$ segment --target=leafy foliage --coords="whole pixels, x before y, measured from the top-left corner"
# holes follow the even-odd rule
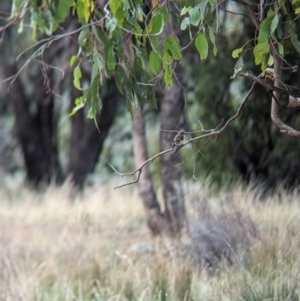
[[[216,42],[220,16],[219,12],[222,1],[212,0],[196,1],[175,1],[175,10],[171,10],[169,1],[165,4],[153,0],[152,7],[146,7],[142,0],[112,0],[98,4],[91,0],[75,0],[24,1],[14,0],[12,5],[11,18],[20,18],[19,32],[22,32],[25,17],[28,11],[32,30],[32,39],[37,40],[37,32],[52,35],[69,14],[76,14],[78,21],[81,25],[78,41],[79,48],[78,55],[71,58],[71,65],[77,62],[74,71],[74,86],[83,91],[83,96],[76,100],[72,114],[86,104],[90,105],[89,117],[94,118],[96,113],[101,107],[101,101],[97,88],[102,82],[104,77],[114,77],[119,91],[127,97],[129,111],[134,103],[150,103],[155,109],[156,105],[154,87],[156,80],[162,78],[166,86],[173,82],[173,62],[183,60],[183,46],[177,36],[169,30],[169,21],[173,18],[179,24],[182,31],[189,31],[190,41],[189,46],[193,40],[200,56],[200,60],[206,60],[211,49],[213,54],[217,56],[217,47]],[[251,39],[243,46],[236,49],[232,52],[233,58],[239,58],[239,62],[246,53],[252,50],[255,64],[260,65],[263,72],[273,61],[272,51],[283,57],[291,45],[300,53],[300,44],[295,28],[295,19],[292,15],[299,15],[299,0],[293,0],[291,6],[288,0],[283,0],[278,2],[272,2],[260,12],[261,20],[253,20],[257,27]],[[90,86],[82,88],[80,81],[80,63],[87,58],[93,69]],[[249,7],[249,2],[240,1],[227,1],[224,5],[234,2],[240,4],[241,9]],[[209,40],[214,48],[210,49]]]
[[[194,126],[203,117],[212,129],[231,113],[238,99],[229,99],[232,82],[238,83],[239,87],[236,98],[242,95],[248,85],[243,86],[243,82],[237,77],[243,68],[250,67],[257,74],[265,72],[268,66],[272,65],[275,57],[279,57],[285,67],[290,68],[297,64],[297,57],[300,51],[298,16],[300,12],[300,0],[269,1],[263,6],[244,0],[219,1],[215,0],[201,0],[152,1],[152,6],[141,0],[113,0],[107,1],[75,0],[41,0],[27,1],[13,0],[10,19],[19,19],[18,33],[22,33],[26,20],[30,20],[32,31],[32,38],[39,42],[42,33],[56,38],[55,31],[69,15],[75,16],[80,24],[77,31],[78,53],[70,58],[70,64],[73,68],[74,86],[83,93],[76,99],[71,115],[87,105],[88,117],[93,119],[102,106],[98,89],[106,78],[114,78],[118,90],[127,98],[127,108],[130,112],[133,105],[149,103],[153,108],[157,108],[154,87],[159,80],[170,86],[174,80],[174,63],[185,64],[191,60],[191,49],[197,50],[197,58],[193,62],[193,97],[197,97],[196,113],[191,111]],[[254,117],[259,125],[257,131],[258,135],[263,132],[264,125],[258,115],[265,119],[269,112],[265,112],[267,100],[264,95],[264,107],[257,103]],[[93,67],[89,84],[82,82],[83,67],[87,61]],[[171,20],[176,25],[176,31],[171,30]],[[214,152],[208,152],[206,156],[216,156]],[[242,32],[238,34],[240,24],[242,23]],[[219,87],[226,84],[225,92]],[[237,127],[243,128],[244,124],[239,123]],[[201,69],[201,78],[199,78],[199,65]],[[213,79],[205,76],[214,74]],[[283,74],[283,81],[289,77]],[[289,83],[296,84],[290,78]],[[53,40],[49,39],[49,47]],[[247,148],[251,148],[248,142]]]

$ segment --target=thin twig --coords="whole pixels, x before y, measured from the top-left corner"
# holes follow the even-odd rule
[[[176,167],[180,165],[181,165],[186,162],[192,157],[199,153],[204,157],[205,157],[203,153],[201,152],[202,148],[206,145],[210,138],[210,135],[205,141],[201,147],[197,151],[192,153],[188,158],[181,162],[173,166]],[[194,170],[193,172],[193,176],[196,180],[197,179],[194,174]]]
[[[47,38],[41,40],[30,46],[21,52],[18,56],[16,60],[19,60],[26,52],[35,47],[45,42],[46,43],[42,45],[35,51],[33,53],[26,61],[16,74],[5,79],[1,82],[4,83],[10,81],[10,83],[8,89],[9,90],[12,85],[17,78],[24,69],[37,57],[42,55],[45,49],[49,47],[52,43],[63,38],[67,36],[70,36],[79,32],[84,28],[99,24],[107,17],[106,15],[97,21],[92,23],[86,24],[77,29],[73,31],[61,34]]]
[[[242,102],[239,107],[236,113],[229,119],[227,121],[223,127],[220,130],[208,133],[191,139],[181,144],[178,148],[181,148],[188,144],[210,136],[219,136],[233,121],[239,117],[241,113],[243,108],[247,102],[253,91],[257,83],[255,82],[254,81],[250,89]]]
[[[213,129],[205,130],[201,122],[200,121],[199,119],[198,121],[201,127],[201,130],[195,131],[189,131],[173,130],[166,130],[162,129],[159,131],[167,132],[176,133],[183,132],[185,136],[187,134],[192,134],[202,132],[213,132],[222,125],[223,121],[223,119],[221,122],[217,127]]]
[[[167,153],[172,152],[173,152],[173,149],[171,147],[170,149],[163,151],[157,154],[143,163],[140,167],[136,169],[132,172],[128,173],[124,173],[124,174],[119,172],[109,163],[108,163],[113,170],[119,175],[123,177],[126,176],[133,175],[138,172],[139,172],[138,176],[136,180],[128,183],[123,184],[114,188],[115,189],[116,189],[129,185],[136,183],[139,181],[140,175],[144,166],[149,163],[155,160],[156,158],[161,156]]]

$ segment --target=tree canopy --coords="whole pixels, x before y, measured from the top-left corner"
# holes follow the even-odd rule
[[[135,104],[150,103],[152,107],[156,108],[155,93],[155,84],[162,80],[167,87],[174,81],[174,64],[183,61],[185,50],[195,44],[200,60],[205,60],[209,52],[218,55],[217,41],[220,31],[228,30],[242,19],[249,18],[254,26],[251,38],[232,52],[232,57],[237,60],[232,79],[243,70],[244,57],[248,56],[259,66],[263,76],[274,63],[273,86],[282,86],[280,66],[285,65],[285,69],[296,71],[298,67],[284,58],[293,48],[300,53],[300,44],[297,34],[297,22],[300,12],[300,0],[262,1],[255,3],[244,0],[224,1],[212,0],[166,1],[120,0],[101,1],[81,0],[76,1],[70,0],[43,0],[27,1],[13,0],[10,17],[11,23],[18,21],[18,33],[22,33],[29,24],[32,39],[36,42],[30,47],[33,51],[27,58],[26,65],[39,56],[43,56],[43,51],[55,41],[63,38],[67,35],[78,33],[78,54],[71,57],[70,65],[74,67],[73,75],[75,87],[82,91],[82,96],[77,98],[71,115],[85,105],[89,106],[88,117],[93,118],[101,108],[101,101],[98,88],[106,77],[113,77],[120,92],[126,96],[128,111]],[[73,32],[53,34],[69,15],[75,16],[80,24]],[[82,74],[81,67],[84,61],[88,61],[92,66],[91,82],[85,86],[81,81]],[[267,85],[266,89],[275,90],[296,97],[300,96],[299,90],[294,87],[285,87],[281,91]],[[281,123],[273,108],[272,118],[278,125],[282,131],[293,135],[297,133]],[[248,72],[241,74],[259,83],[258,77]],[[176,26],[176,32],[164,29],[170,25],[171,17]],[[233,16],[230,20],[225,22],[224,14]],[[26,49],[20,55],[28,55],[30,49]],[[189,39],[180,39],[183,33]]]

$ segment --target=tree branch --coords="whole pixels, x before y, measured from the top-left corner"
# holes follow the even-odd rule
[[[278,94],[284,94],[293,96],[297,98],[300,98],[300,90],[297,88],[289,86],[286,86],[290,89],[280,88],[280,79],[279,77],[277,83],[276,80],[277,76],[275,70],[274,71],[275,78],[274,85],[271,83],[260,77],[256,76],[250,71],[250,70],[245,73],[239,73],[239,76],[245,77],[250,79],[258,83],[263,86],[268,90],[276,92],[275,96],[278,101],[277,93]],[[279,61],[279,65],[280,65],[280,59]],[[279,71],[280,71],[280,67],[279,66]],[[274,64],[275,66],[275,62],[274,60]],[[275,55],[274,58],[275,60]]]
[[[158,157],[162,156],[164,154],[171,152],[173,152],[173,150],[171,147],[170,149],[162,151],[146,161],[138,168],[132,172],[123,174],[119,172],[109,163],[108,163],[113,170],[119,175],[123,177],[126,176],[133,175],[138,172],[138,176],[136,180],[131,182],[127,183],[114,187],[114,189],[116,189],[129,185],[136,183],[139,181],[140,175],[144,166],[153,161]]]
[[[163,151],[150,158],[146,161],[138,168],[136,169],[132,172],[123,174],[119,172],[109,163],[108,163],[113,170],[119,175],[123,177],[126,176],[133,175],[138,172],[137,180],[123,184],[115,187],[114,189],[116,189],[133,184],[138,182],[144,166],[153,161],[157,158],[167,153],[172,152],[177,152],[183,147],[189,144],[204,138],[212,136],[219,136],[233,121],[239,117],[243,109],[254,89],[257,84],[258,83],[254,81],[250,89],[244,99],[241,103],[235,115],[232,116],[225,124],[220,130],[213,130],[208,133],[202,135],[194,138],[192,138],[185,142],[178,145],[175,149],[171,148]]]
[[[243,0],[233,0],[237,3],[245,7],[249,14],[249,16],[251,20],[255,26],[258,31],[260,26],[260,25],[258,20],[253,10],[252,11],[250,4]]]
[[[281,62],[280,58],[275,51],[271,48],[272,53],[274,58],[274,75],[275,79],[274,81],[274,85],[277,89],[274,89],[274,97],[272,98],[271,111],[271,118],[274,124],[279,128],[281,133],[284,133],[288,135],[296,137],[300,137],[300,132],[291,127],[284,123],[282,121],[279,116],[278,111],[278,105],[275,99],[279,100],[280,94],[282,89],[276,87],[279,87],[281,82]],[[288,94],[293,96],[295,96],[292,94]]]

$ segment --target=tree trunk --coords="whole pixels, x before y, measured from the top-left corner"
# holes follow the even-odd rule
[[[180,163],[180,154],[175,152],[166,154],[161,157],[161,179],[162,183],[166,217],[171,227],[171,233],[175,236],[180,236],[186,221],[186,214],[183,190],[181,180],[181,165],[177,165]],[[179,131],[183,127],[184,113],[184,98],[181,83],[177,81],[181,80],[183,71],[181,67],[178,64],[175,69],[176,75],[173,84],[167,87],[161,105],[161,130],[175,130]],[[165,150],[172,147],[173,140],[176,133],[161,131],[160,138],[161,150]]]
[[[186,223],[186,214],[183,190],[181,180],[181,171],[180,160],[180,155],[173,152],[165,154],[161,157],[161,169],[160,169],[165,208],[165,212],[162,213],[154,190],[149,169],[149,165],[145,165],[142,170],[138,183],[140,195],[142,199],[147,221],[149,228],[154,235],[161,234],[167,234],[168,236],[179,237]],[[184,116],[184,103],[183,92],[180,84],[177,81],[166,89],[164,98],[161,104],[161,129],[168,130],[179,130],[183,128]],[[147,151],[147,144],[145,136],[145,125],[142,116],[142,114],[133,109],[133,118],[132,127],[135,159],[136,167],[140,167],[148,158]],[[160,140],[161,146],[161,150],[165,150],[171,148],[174,137],[176,133],[161,131]],[[182,69],[177,66],[176,71],[179,79]]]
[[[47,94],[43,85],[38,85],[39,89],[37,92],[38,97],[36,109],[34,113],[29,112],[30,104],[25,94],[23,86],[19,78],[18,77],[10,88],[7,95],[12,102],[15,114],[17,133],[23,152],[28,182],[36,187],[44,183],[48,183],[53,179],[60,179],[61,172],[58,160],[57,147],[56,148],[55,126],[53,122],[53,94]],[[6,78],[11,76],[17,73],[17,68],[14,63],[13,65],[6,65],[4,68]]]
[[[161,156],[161,166],[160,170],[165,208],[165,211],[162,215],[153,187],[148,165],[144,166],[138,183],[146,214],[147,222],[150,229],[154,234],[164,233],[174,237],[180,237],[183,229],[186,223],[186,214],[183,190],[181,180],[181,166],[176,164],[180,163],[180,155],[175,153],[168,153]],[[183,127],[184,117],[184,99],[182,87],[183,70],[180,65],[177,65],[174,71],[176,75],[173,84],[165,89],[163,99],[161,105],[161,129],[168,130],[179,130]],[[144,124],[142,117],[134,111],[133,129],[134,147],[135,159],[137,167],[141,166],[148,158],[147,154]],[[160,145],[162,151],[171,148],[174,137],[176,133],[161,131],[160,138]],[[171,19],[169,23],[165,28],[166,31],[176,32],[176,26]]]
[[[144,165],[138,184],[139,190],[140,195],[142,199],[148,226],[153,235],[157,235],[163,233],[169,234],[169,225],[167,221],[161,212],[160,206],[157,200],[156,194],[153,187],[153,183],[151,177],[149,169],[149,165]],[[141,166],[148,158],[147,149],[147,145],[145,135],[145,124],[143,119],[142,112],[140,114],[134,107],[133,112],[132,128],[135,162],[137,168]]]
[[[112,124],[118,110],[120,102],[120,94],[118,91],[113,79],[111,80],[107,80],[104,95],[102,95],[102,110],[96,117],[99,131],[96,126],[94,120],[87,119],[83,110],[79,110],[75,115],[71,117],[71,132],[67,171],[67,175],[71,175],[72,180],[77,188],[82,189],[87,175],[92,172],[98,160],[100,154],[102,150],[105,139]],[[72,87],[71,94],[71,100],[73,106],[74,100],[81,95],[79,91]]]

